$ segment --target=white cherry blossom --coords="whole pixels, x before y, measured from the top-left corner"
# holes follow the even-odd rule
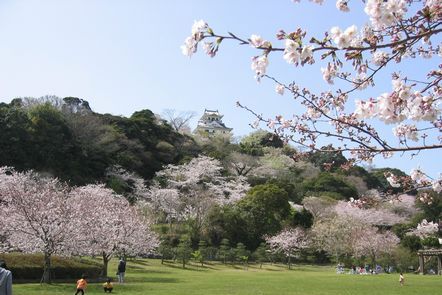
[[[380,66],[384,65],[387,61],[389,57],[389,54],[383,51],[382,51],[379,50],[374,53],[373,52],[372,63],[378,66]]]
[[[285,86],[281,84],[277,83],[275,87],[276,94],[277,93],[281,95],[283,95],[284,94]]]
[[[260,80],[260,78],[264,76],[266,73],[267,67],[269,63],[268,59],[266,55],[262,55],[260,56],[256,56],[252,58],[251,68],[255,73],[255,77],[259,82]]]
[[[337,0],[336,5],[337,9],[343,12],[349,12],[350,10],[348,6],[348,1],[350,0]]]
[[[299,51],[300,47],[298,43],[290,39],[286,39],[285,44],[285,48],[283,56],[284,60],[286,60],[289,64],[293,64],[297,65],[301,56],[300,52]]]

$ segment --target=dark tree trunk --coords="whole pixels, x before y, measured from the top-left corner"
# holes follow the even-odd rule
[[[41,282],[47,283],[50,284],[51,282],[51,254],[46,252],[44,254],[44,270]]]
[[[110,260],[110,256],[108,255],[104,252],[102,252],[102,256],[103,262],[102,271],[101,275],[104,277],[107,277],[108,275],[108,264]]]

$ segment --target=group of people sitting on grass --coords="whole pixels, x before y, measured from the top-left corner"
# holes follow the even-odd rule
[[[370,265],[366,264],[364,266],[360,266],[352,265],[348,273],[349,274],[363,274],[361,275],[370,274],[378,274],[383,272],[387,273],[391,273],[393,271],[393,267],[389,266],[384,269],[379,265],[375,265],[377,266],[375,268],[371,268]],[[345,272],[344,265],[340,263],[339,263],[336,268],[336,273],[339,274],[344,274]]]

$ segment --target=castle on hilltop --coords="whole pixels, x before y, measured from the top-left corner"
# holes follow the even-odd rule
[[[222,115],[216,110],[211,110],[205,109],[203,116],[201,117],[195,130],[195,133],[207,134],[208,135],[223,134],[227,134],[231,132],[233,128],[226,127],[222,120],[223,115]]]

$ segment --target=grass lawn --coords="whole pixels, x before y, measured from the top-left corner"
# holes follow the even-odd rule
[[[246,270],[239,266],[225,266],[217,263],[208,265],[202,268],[193,265],[183,270],[180,264],[166,263],[162,266],[159,260],[136,260],[128,262],[128,268],[126,274],[126,283],[122,285],[114,284],[114,294],[136,295],[147,294],[151,295],[162,294],[172,295],[177,294],[184,295],[188,294],[196,295],[239,294],[250,295],[273,294],[277,295],[292,294],[314,295],[325,294],[330,295],[337,294],[342,295],[349,294],[353,295],[376,294],[388,295],[393,294],[408,294],[431,295],[442,294],[442,276],[422,276],[411,274],[405,274],[405,286],[401,287],[398,282],[399,274],[363,275],[349,275],[345,274],[337,275],[332,267],[306,266],[294,266],[294,269],[289,271],[285,266],[277,265],[264,265],[262,270],[258,266],[252,265]],[[51,285],[27,284],[14,284],[13,289],[14,295],[45,295],[74,294],[75,288],[75,281],[70,284],[59,283]],[[90,283],[85,294],[104,294],[100,283]],[[109,274],[115,274],[116,261],[110,267]]]

